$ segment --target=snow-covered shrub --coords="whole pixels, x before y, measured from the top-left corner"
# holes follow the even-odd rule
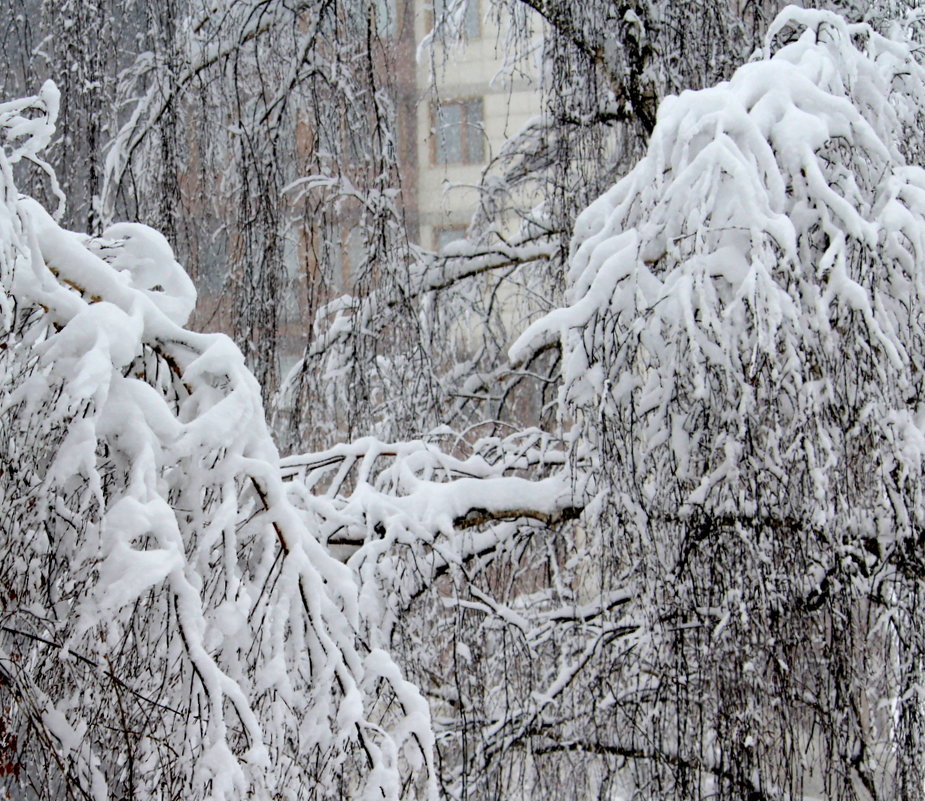
[[[922,687],[925,633],[922,621],[925,527],[922,460],[925,453],[925,171],[903,158],[922,129],[923,72],[906,46],[826,12],[788,7],[771,27],[764,56],[739,69],[729,82],[664,100],[646,155],[634,170],[584,212],[577,222],[569,275],[569,304],[535,323],[513,347],[513,359],[560,335],[563,351],[562,408],[576,419],[575,447],[595,454],[606,493],[599,524],[611,571],[634,589],[638,630],[607,681],[613,742],[597,743],[632,759],[635,786],[647,798],[699,798],[711,787],[721,798],[920,797],[923,791]]]
[[[310,517],[288,503],[277,453],[268,433],[258,387],[236,346],[226,336],[195,334],[182,327],[195,303],[195,291],[162,236],[140,224],[117,224],[96,239],[63,230],[35,201],[18,195],[12,179],[13,164],[36,161],[52,133],[59,97],[49,83],[38,96],[0,105],[0,190],[0,688],[3,774],[29,798],[211,799],[348,797],[393,798],[432,787],[430,727],[426,706],[385,653],[365,645],[364,615],[354,574],[327,553],[310,531]]]

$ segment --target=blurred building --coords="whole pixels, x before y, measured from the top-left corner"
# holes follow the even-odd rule
[[[464,234],[478,202],[477,187],[486,166],[508,137],[519,131],[541,109],[537,81],[528,76],[509,74],[503,58],[505,31],[500,29],[485,0],[469,0],[468,5],[444,8],[442,4],[451,0],[436,0],[437,17],[463,37],[461,43],[445,53],[441,48],[419,48],[421,57],[416,65],[416,155],[418,167],[415,193],[419,241],[423,247],[436,250]],[[424,42],[434,25],[434,7],[425,0],[409,0],[414,6],[414,34],[416,42]]]
[[[500,29],[485,0],[371,0],[366,8],[384,59],[375,81],[393,100],[397,121],[396,156],[399,164],[401,209],[410,243],[437,252],[464,234],[477,207],[482,174],[503,143],[540,111],[538,80],[505,70],[504,49],[506,31]],[[340,294],[356,292],[355,281],[370,256],[359,220],[360,203],[338,198],[335,209],[327,212],[338,219],[334,231],[318,224],[319,206],[293,205],[294,222],[287,232],[284,255],[292,283],[280,312],[278,330],[280,376],[304,353],[308,328],[318,307]],[[227,253],[234,247],[234,227],[225,227],[215,239],[211,260],[217,267],[196,272],[200,298],[193,324],[200,329],[234,331],[233,306],[226,282]],[[295,143],[289,179],[296,183],[307,172],[298,155],[324,146],[325,137],[345,136],[343,119],[330,119],[320,128],[296,121],[288,141]],[[456,45],[432,45],[435,22]],[[197,186],[183,186],[190,197],[203,194]],[[322,261],[330,266],[322,276],[317,265]]]

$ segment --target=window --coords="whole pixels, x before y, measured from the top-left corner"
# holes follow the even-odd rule
[[[459,33],[470,39],[480,37],[480,25],[479,4],[478,0],[433,0],[434,12],[436,24],[444,23],[448,25],[451,31]]]
[[[466,234],[466,228],[462,227],[454,227],[452,228],[440,228],[435,231],[435,241],[436,249],[439,254],[444,255],[447,247],[451,244],[465,238]]]
[[[435,129],[436,141],[434,153],[435,164],[478,164],[484,161],[483,108],[483,99],[477,98],[447,102],[438,105],[435,112]]]
[[[389,38],[394,36],[396,32],[397,24],[395,0],[373,0],[373,7],[376,25],[376,32],[379,37],[384,38]]]
[[[335,288],[341,291],[352,291],[355,283],[359,279],[368,260],[366,240],[360,227],[349,227],[345,225],[338,228],[331,246],[330,257]]]

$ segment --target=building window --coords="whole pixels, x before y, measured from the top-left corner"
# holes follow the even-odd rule
[[[434,6],[435,23],[440,24],[446,24],[453,33],[457,32],[469,39],[478,38],[480,34],[480,23],[479,4],[478,0],[434,0]]]
[[[435,109],[435,129],[436,141],[434,153],[435,164],[478,164],[484,161],[483,104],[482,97],[441,103]]]
[[[349,293],[361,276],[368,261],[366,240],[363,231],[358,227],[349,227],[345,225],[338,228],[336,232],[330,253],[333,280],[335,289]]]
[[[436,250],[440,255],[444,255],[448,246],[460,240],[465,239],[466,233],[466,228],[462,227],[453,227],[451,228],[439,228],[435,230],[435,242]]]
[[[376,29],[377,35],[381,38],[389,38],[394,37],[397,27],[397,22],[395,0],[373,0],[373,12],[375,17]]]

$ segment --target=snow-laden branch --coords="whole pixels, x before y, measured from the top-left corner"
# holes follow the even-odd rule
[[[471,443],[472,453],[464,459],[442,451],[436,441],[411,441],[387,444],[369,437],[319,453],[288,457],[282,461],[283,474],[289,481],[289,491],[296,504],[319,515],[320,537],[354,567],[385,553],[389,545],[421,545],[442,549],[429,576],[420,577],[426,586],[438,576],[450,551],[460,560],[498,544],[495,535],[475,536],[462,532],[494,522],[516,520],[550,527],[578,517],[586,500],[587,478],[579,481],[569,468],[563,448],[543,432],[526,430],[505,439],[487,438]],[[526,479],[516,473],[536,476],[552,472],[544,478]],[[436,439],[452,441],[453,437],[445,433]]]

